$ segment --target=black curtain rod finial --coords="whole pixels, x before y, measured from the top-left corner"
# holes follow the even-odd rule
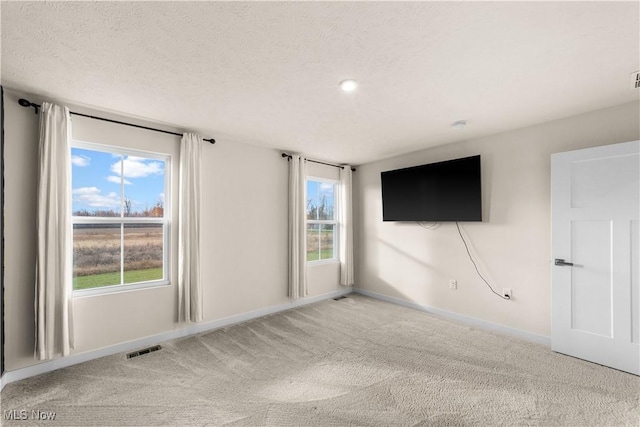
[[[40,106],[37,104],[32,103],[29,101],[23,98],[22,98],[18,100],[19,105],[20,105],[23,107],[33,107],[34,109],[34,113],[37,114],[38,114]]]

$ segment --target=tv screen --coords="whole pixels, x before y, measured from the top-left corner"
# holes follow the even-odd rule
[[[480,155],[384,172],[381,173],[383,210],[383,221],[482,221],[481,182],[481,174]]]

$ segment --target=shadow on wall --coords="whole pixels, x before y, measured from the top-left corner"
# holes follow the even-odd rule
[[[428,306],[452,309],[450,299],[453,295],[449,287],[449,279],[456,278],[459,286],[468,287],[482,284],[475,271],[454,223],[441,223],[437,229],[425,229],[416,224],[408,223],[390,223],[375,231],[381,234],[391,231],[394,239],[394,244],[381,237],[375,237],[375,244],[369,244],[364,268],[370,273],[366,277],[368,290]],[[466,237],[470,251],[480,270],[490,283],[495,283],[490,270],[482,261],[468,237]],[[457,304],[469,302],[467,293],[458,295]],[[462,234],[467,236],[463,227]]]
[[[444,272],[433,263],[428,262],[433,258],[429,245],[423,245],[422,250],[417,252],[424,254],[424,259],[378,237],[376,248],[377,254],[370,259],[378,260],[373,266],[375,273],[375,277],[378,281],[377,286],[383,285],[386,294],[404,299],[411,302],[424,301],[432,301],[435,296],[432,285],[435,277],[442,276]]]

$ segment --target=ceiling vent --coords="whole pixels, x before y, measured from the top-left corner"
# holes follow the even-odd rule
[[[631,73],[630,78],[630,89],[640,89],[640,70]]]

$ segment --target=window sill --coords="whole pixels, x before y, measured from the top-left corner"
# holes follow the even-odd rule
[[[135,291],[152,289],[169,286],[172,284],[168,281],[160,281],[156,282],[145,282],[132,284],[118,285],[114,285],[73,291],[73,298],[80,298],[121,293]]]

